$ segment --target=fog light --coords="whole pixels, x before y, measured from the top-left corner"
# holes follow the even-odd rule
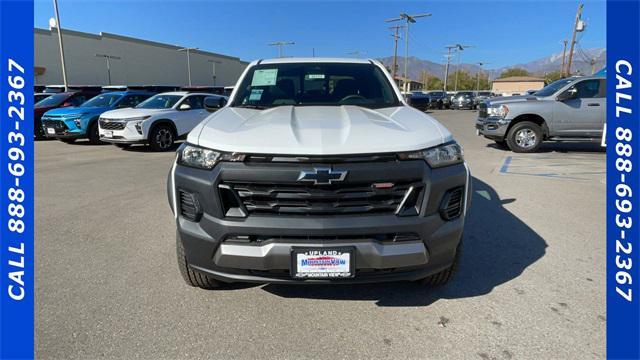
[[[81,127],[81,120],[79,119],[75,119],[74,121],[76,128],[80,129]]]

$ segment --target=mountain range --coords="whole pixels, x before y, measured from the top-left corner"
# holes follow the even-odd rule
[[[485,72],[490,72],[492,78],[498,77],[500,73],[511,68],[521,68],[526,70],[533,75],[543,76],[545,73],[560,70],[562,63],[562,52],[528,62],[516,64],[510,66],[493,69],[484,69]],[[592,67],[591,62],[593,58],[595,71],[597,71],[606,65],[606,49],[602,48],[593,48],[591,49],[580,49],[575,51],[572,66],[572,73],[588,74],[592,74]],[[445,71],[445,64],[435,62],[414,57],[409,57],[407,71],[411,79],[419,79],[420,75],[423,70],[427,72],[429,76],[435,76],[443,80]],[[480,70],[480,66],[472,63],[461,63],[460,68],[474,75]],[[398,75],[402,76],[404,67],[404,57],[398,56]],[[393,56],[378,59],[390,69],[393,62]],[[456,70],[456,64],[452,61],[449,68],[450,74]]]

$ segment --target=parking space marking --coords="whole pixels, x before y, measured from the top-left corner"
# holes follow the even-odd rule
[[[499,169],[499,173],[503,174],[528,176],[569,180],[585,181],[600,180],[604,178],[606,170],[603,156],[590,156],[590,154],[563,154],[560,156],[541,154],[530,154],[528,155],[506,156]]]

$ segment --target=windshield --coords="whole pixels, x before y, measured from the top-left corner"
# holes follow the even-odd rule
[[[48,107],[57,106],[59,105],[69,97],[69,95],[67,94],[54,94],[40,101],[35,104],[36,107]]]
[[[492,94],[489,92],[480,92],[479,91],[478,96],[489,96]]]
[[[456,96],[461,96],[466,97],[473,96],[473,93],[471,92],[459,92],[454,96],[458,97]]]
[[[533,95],[540,96],[548,96],[552,95],[558,91],[559,89],[563,87],[569,83],[574,81],[576,79],[574,78],[564,78],[551,83],[545,87],[533,93]]]
[[[335,106],[346,105],[356,105],[371,108],[377,108],[398,106],[399,102],[391,85],[381,70],[373,64],[329,63],[287,63],[285,64],[265,64],[252,67],[244,78],[232,103],[232,107],[266,108],[284,105],[306,106],[313,105]]]
[[[444,92],[432,92],[429,94],[435,97],[440,97],[444,96]]]
[[[102,94],[92,98],[85,102],[80,105],[82,107],[105,107],[113,105],[116,102],[122,97],[122,95],[110,94]]]
[[[166,109],[171,108],[183,97],[180,95],[166,95],[160,94],[149,98],[138,105],[134,108],[155,109]]]

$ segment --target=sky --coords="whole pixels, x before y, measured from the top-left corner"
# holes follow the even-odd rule
[[[440,63],[444,62],[445,46],[456,43],[474,45],[463,53],[462,62],[488,62],[487,68],[496,68],[527,62],[562,51],[562,39],[570,39],[578,2],[565,0],[547,1],[344,1],[335,0],[331,1],[245,1],[114,0],[104,1],[82,0],[58,0],[60,19],[63,28],[92,33],[107,32],[186,47],[196,47],[205,50],[238,57],[246,61],[277,56],[277,48],[266,45],[275,41],[294,41],[295,45],[285,47],[285,56],[330,56],[345,57],[356,51],[363,57],[376,58],[393,55],[393,39],[386,19],[397,17],[402,11],[410,14],[429,13],[433,15],[420,19],[410,27],[409,46],[410,55]],[[580,40],[582,49],[606,47],[605,1],[586,1],[582,16],[588,25]],[[34,26],[48,29],[50,18],[54,16],[52,0],[35,0]],[[399,54],[404,56],[404,37],[399,46]]]

